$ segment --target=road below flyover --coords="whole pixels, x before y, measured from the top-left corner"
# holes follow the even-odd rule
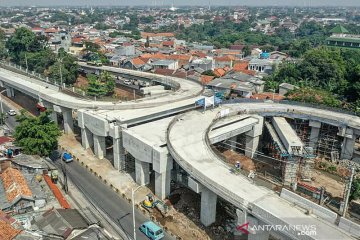
[[[133,239],[132,206],[128,201],[120,197],[112,190],[97,178],[97,177],[90,173],[83,167],[74,161],[65,165],[66,169],[67,175],[75,186],[79,189],[88,200],[108,216],[108,218],[120,228],[126,237],[123,239]],[[143,222],[151,220],[135,208],[136,234],[137,239],[149,239],[144,234],[139,231],[139,227]],[[165,239],[176,239],[167,234],[165,234]]]

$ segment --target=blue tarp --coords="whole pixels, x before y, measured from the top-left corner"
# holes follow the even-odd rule
[[[203,98],[198,100],[194,103],[197,105],[204,106],[205,104],[205,98]]]

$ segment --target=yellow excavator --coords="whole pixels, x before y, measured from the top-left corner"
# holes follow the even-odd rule
[[[142,202],[141,204],[147,211],[152,212],[152,211],[154,208],[158,209],[160,213],[164,216],[166,215],[169,209],[169,206],[164,202],[158,199],[155,199],[155,196],[151,194],[147,194],[145,198]]]

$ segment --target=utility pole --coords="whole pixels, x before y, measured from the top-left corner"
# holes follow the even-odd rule
[[[26,74],[28,71],[28,63],[27,58],[27,54],[25,51],[25,56],[26,70]]]
[[[342,215],[344,218],[347,211],[348,203],[351,191],[352,183],[355,172],[355,169],[356,168],[352,167],[351,175],[349,183],[347,189],[346,193],[344,206],[343,209]]]
[[[64,59],[60,58],[62,59],[59,59],[60,66],[59,64],[60,79],[61,82],[60,89],[64,88],[63,87],[63,83],[62,68],[62,60]]]

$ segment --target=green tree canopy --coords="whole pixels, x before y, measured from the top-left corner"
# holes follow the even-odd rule
[[[88,78],[89,82],[87,89],[87,94],[91,96],[97,97],[101,97],[106,95],[107,93],[107,88],[103,86],[105,85],[97,78],[97,76],[93,74],[89,74],[87,78]]]
[[[40,116],[36,117],[29,116],[22,112],[20,116],[17,117],[17,120],[20,124],[16,127],[14,136],[18,145],[23,148],[23,151],[27,154],[34,154],[42,156],[48,156],[51,152],[53,150],[57,148],[58,137],[61,135],[58,125],[52,121],[49,116],[50,112],[47,111],[40,114]]]
[[[22,27],[21,27],[17,29],[16,29],[15,33],[9,38],[6,44],[6,46],[11,54],[11,55],[16,62],[19,63],[20,59],[20,54],[23,52],[34,52],[39,51],[43,48],[40,41],[39,42],[35,34],[30,30],[26,28]]]
[[[48,72],[48,76],[52,79],[58,82],[62,81],[61,80],[60,69],[61,66],[61,72],[63,80],[63,82],[70,85],[75,83],[78,76],[78,65],[76,61],[76,58],[70,54],[66,53],[62,48],[60,50],[59,48],[58,56],[56,61],[53,65],[49,67]]]

